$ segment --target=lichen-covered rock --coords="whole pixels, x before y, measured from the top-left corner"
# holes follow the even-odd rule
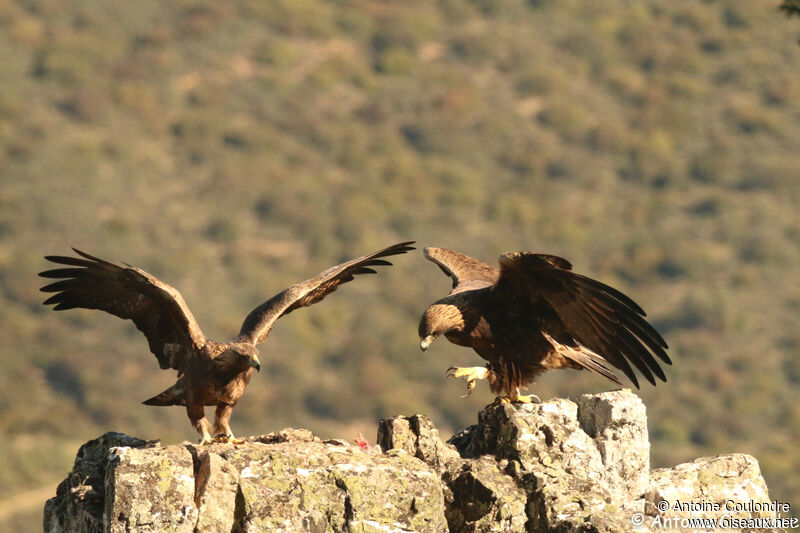
[[[718,518],[725,515],[742,518],[760,517],[764,518],[775,517],[776,513],[768,508],[755,509],[751,502],[769,504],[770,498],[757,461],[754,457],[744,454],[730,454],[702,458],[670,468],[654,470],[651,474],[651,487],[646,496],[646,513],[650,516],[685,518],[697,517],[710,518]]]
[[[577,399],[578,411],[578,419],[581,427],[594,441],[600,453],[606,485],[615,491],[619,491],[623,504],[623,508],[641,512],[643,507],[642,495],[646,492],[649,486],[650,458],[650,447],[647,426],[646,409],[641,399],[629,390],[620,390],[592,395],[583,395]]]
[[[121,446],[110,449],[106,471],[104,517],[108,520],[110,533],[142,532],[159,532],[169,530],[175,532],[193,532],[197,521],[198,512],[194,499],[194,462],[189,450],[182,446],[143,448]]]
[[[603,467],[600,454],[594,441],[580,428],[577,418],[577,405],[569,400],[557,399],[539,404],[500,404],[487,407],[479,415],[479,422],[468,439],[452,441],[463,455],[470,457],[489,454],[498,459],[517,460],[526,471],[538,465],[550,468],[562,468],[598,484],[601,480]]]
[[[120,433],[108,432],[98,438],[84,444],[78,451],[72,471],[65,480],[61,482],[57,489],[57,496],[46,501],[44,517],[44,532],[49,533],[66,533],[74,531],[97,533],[104,531],[103,517],[104,513],[106,467],[108,463],[109,450],[115,447],[142,447],[147,445],[146,441]]]
[[[472,461],[463,461],[460,469],[446,478],[450,492],[450,499],[446,513],[448,525],[452,533],[525,532],[527,519],[525,507],[526,495],[512,477],[501,471],[497,462],[489,457],[482,457]]]
[[[595,395],[584,395],[576,403],[561,398],[539,404],[501,404],[488,407],[479,414],[479,424],[449,440],[465,457],[474,457],[489,454],[497,460],[509,460],[506,471],[525,492],[528,527],[537,530],[579,531],[589,520],[598,531],[612,530],[622,523],[630,524],[630,512],[643,511],[649,464],[649,448],[644,407],[640,400],[628,390]],[[597,515],[604,515],[605,521],[597,520]]]
[[[230,532],[233,528],[235,522],[237,497],[240,493],[240,476],[236,468],[218,454],[201,447],[190,446],[189,450],[192,454],[195,466],[194,497],[198,512],[196,528],[199,531],[221,531]]]
[[[289,429],[249,439],[244,444],[182,445],[162,446],[112,432],[81,446],[72,471],[45,506],[44,529],[49,533],[188,531],[245,533],[249,531],[385,533],[398,532],[551,532],[574,533],[633,531],[632,515],[645,512],[649,515],[637,533],[663,529],[663,518],[698,516],[689,508],[674,510],[675,502],[736,503],[770,502],[756,459],[738,454],[703,459],[650,473],[645,406],[628,390],[579,397],[576,401],[557,399],[536,405],[506,404],[488,406],[478,414],[478,424],[460,432],[444,445],[431,421],[423,415],[387,418],[379,423],[378,446],[363,450],[342,440],[322,440],[303,429]],[[736,517],[774,517],[769,510],[743,510]],[[663,499],[671,504],[666,513],[656,507]],[[701,516],[713,517],[706,509]]]
[[[444,500],[438,475],[420,461],[402,452],[384,455],[367,454],[353,447],[308,441],[301,448],[289,442],[272,445],[255,444],[251,447],[238,447],[220,454],[241,473],[240,485],[242,496],[242,514],[236,518],[242,530],[285,531],[341,531],[352,522],[372,523],[415,531],[441,531],[444,524]]]
[[[413,531],[424,532],[436,532],[444,530],[446,526],[444,518],[444,498],[439,476],[419,460],[401,452],[390,452],[384,456],[373,457],[372,467],[366,463],[338,463],[333,471],[337,484],[346,491],[346,512],[349,520],[367,520],[397,525]]]
[[[377,443],[384,451],[395,449],[400,449],[421,460],[441,474],[448,468],[449,463],[460,458],[460,456],[453,446],[444,444],[440,438],[438,431],[428,417],[424,415],[417,414],[410,417],[398,416],[380,420],[378,428]]]
[[[253,442],[260,442],[266,444],[274,444],[288,442],[322,442],[319,438],[314,436],[311,431],[305,429],[285,428],[285,429],[267,434],[250,438],[249,440]]]
[[[185,531],[221,532],[266,531],[284,532],[393,531],[439,532],[447,530],[443,489],[439,474],[418,459],[400,450],[366,452],[340,441],[321,441],[307,432],[287,430],[279,433],[254,438],[243,444],[149,446],[144,441],[121,435],[105,436],[83,447],[75,470],[45,509],[45,531],[61,532],[106,531],[112,532]],[[84,509],[73,505],[75,491],[68,491],[67,483],[83,473],[95,497],[82,499]]]

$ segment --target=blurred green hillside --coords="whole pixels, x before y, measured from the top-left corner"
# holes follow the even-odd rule
[[[161,371],[134,325],[96,311],[53,312],[41,305],[43,255],[68,253],[70,246],[142,267],[180,290],[208,337],[233,337],[247,312],[274,293],[337,262],[401,240],[454,248],[491,262],[503,251],[526,249],[564,255],[578,270],[622,289],[641,303],[672,348],[668,383],[640,390],[648,408],[654,462],[657,467],[733,450],[758,457],[774,498],[800,508],[800,329],[796,325],[800,306],[800,52],[797,21],[780,15],[777,2],[512,0],[441,1],[318,0],[240,1],[0,0],[0,366],[0,530],[40,531],[41,487],[54,486],[67,472],[79,444],[108,430],[172,442],[197,439],[182,408],[147,408],[139,403],[173,383],[174,374]],[[255,377],[232,418],[236,434],[261,434],[288,426],[311,428],[318,435],[351,438],[360,432],[372,440],[379,417],[424,412],[448,432],[474,423],[477,410],[493,398],[484,384],[463,400],[463,384],[443,377],[447,366],[482,364],[473,352],[441,342],[421,354],[415,326],[425,306],[448,291],[449,281],[418,252],[396,258],[394,267],[344,286],[322,304],[282,318],[261,350],[264,371]],[[534,390],[542,398],[608,390],[611,384],[589,374],[568,371],[544,376]]]

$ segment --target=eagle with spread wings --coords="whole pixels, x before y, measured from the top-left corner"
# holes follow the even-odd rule
[[[468,395],[472,392],[478,379],[486,379],[492,391],[502,395],[500,401],[531,402],[531,396],[520,395],[519,389],[546,371],[563,368],[588,369],[622,386],[610,367],[618,368],[639,388],[633,366],[654,386],[656,377],[665,382],[666,377],[658,361],[671,365],[665,340],[645,319],[646,314],[631,298],[608,285],[573,272],[570,262],[558,256],[526,252],[512,252],[499,256],[500,270],[476,259],[448,249],[428,247],[424,249],[425,257],[439,266],[453,281],[451,293],[428,307],[421,318],[418,329],[421,349],[425,351],[436,338],[443,335],[454,344],[473,348],[488,364],[484,367],[448,368],[448,376],[466,379]]]
[[[177,370],[178,378],[174,385],[142,403],[153,406],[184,405],[192,425],[199,433],[202,445],[217,441],[242,442],[234,437],[228,422],[233,410],[249,383],[254,369],[259,371],[261,366],[256,345],[266,340],[275,321],[296,309],[315,304],[357,275],[377,273],[372,267],[391,266],[390,262],[382,258],[409,252],[414,240],[393,245],[327,269],[314,277],[285,289],[251,311],[244,320],[238,335],[229,342],[215,342],[204,335],[188,307],[178,291],[145,271],[132,266],[120,266],[72,248],[81,257],[47,256],[47,260],[66,267],[40,272],[40,276],[59,280],[43,287],[42,291],[54,294],[43,303],[59,311],[74,308],[99,309],[124,319],[131,319],[148,340],[150,350],[157,358],[160,368]],[[213,429],[204,412],[204,406],[216,406]]]

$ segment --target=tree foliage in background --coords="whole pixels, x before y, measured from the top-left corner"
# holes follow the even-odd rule
[[[95,311],[52,312],[41,305],[43,255],[68,253],[69,246],[144,268],[179,289],[209,337],[233,336],[247,311],[274,293],[337,262],[406,238],[428,245],[451,247],[491,262],[503,251],[526,249],[566,256],[577,270],[619,287],[640,302],[672,347],[668,383],[639,391],[648,407],[654,464],[670,465],[702,455],[740,451],[758,456],[774,498],[800,506],[800,460],[800,356],[796,319],[800,301],[800,238],[795,207],[800,203],[800,85],[793,22],[776,15],[775,5],[744,0],[721,2],[450,1],[306,0],[213,2],[13,0],[0,3],[0,359],[0,499],[61,480],[79,444],[109,429],[171,442],[195,438],[180,409],[143,407],[138,403],[169,386],[175,377],[159,370],[138,330],[118,319]],[[302,425],[324,436],[374,435],[378,417],[424,412],[451,432],[474,422],[476,411],[493,398],[484,387],[462,400],[462,384],[443,378],[447,366],[482,364],[478,356],[445,343],[421,354],[415,325],[426,304],[448,291],[448,280],[418,253],[398,258],[387,272],[341,289],[324,303],[283,318],[261,350],[263,367],[240,402],[232,423],[245,435]],[[608,384],[594,376],[568,371],[545,376],[533,389],[541,397],[602,391]],[[41,507],[3,523],[5,529],[33,532]]]
[[[785,13],[787,17],[797,16],[800,15],[800,0],[783,0],[779,8]],[[798,40],[798,44],[800,44],[800,40]]]
[[[780,5],[780,9],[784,11],[788,17],[789,16],[800,15],[800,1],[796,0],[783,0],[782,4]]]

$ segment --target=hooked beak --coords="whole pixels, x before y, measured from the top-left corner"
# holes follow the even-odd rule
[[[436,337],[432,335],[429,335],[420,340],[420,348],[423,352],[426,351],[436,338]]]
[[[260,372],[261,366],[260,362],[257,357],[253,357],[251,362],[251,366],[257,370],[257,372]]]

